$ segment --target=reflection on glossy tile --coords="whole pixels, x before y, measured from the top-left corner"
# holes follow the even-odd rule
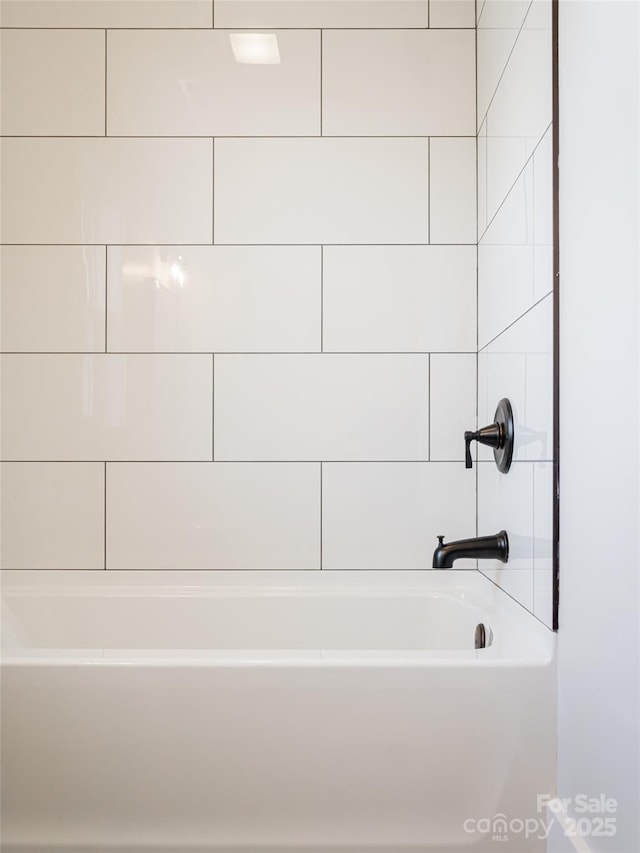
[[[502,529],[506,529],[509,539],[509,558],[505,568],[509,571],[525,570],[531,575],[533,569],[533,463],[515,461],[507,475],[500,473],[493,462],[478,462],[478,529],[480,535],[493,535]],[[485,560],[480,566],[481,570],[489,569],[500,570],[502,565],[499,561]]]
[[[182,352],[320,351],[321,323],[321,247],[218,246],[202,247],[111,247],[109,251],[109,351]]]
[[[148,31],[132,30],[111,32],[108,41],[108,132],[114,135],[207,136],[318,135],[320,130],[320,34],[316,31],[279,31],[271,36],[277,40],[280,62],[270,65],[240,63],[234,55],[229,33],[225,31]]]
[[[324,250],[323,281],[324,351],[355,351],[385,352],[476,351],[476,248],[471,246],[326,246]]]
[[[549,0],[533,0],[526,18],[488,112],[487,154],[490,179],[488,191],[488,214],[491,219],[533,151],[552,121],[552,62],[551,7]],[[536,26],[528,27],[529,18]]]
[[[475,429],[476,419],[476,382],[477,356],[473,354],[431,354],[430,362],[430,460],[464,460],[464,445],[463,436],[465,431]]]
[[[475,0],[429,0],[429,27],[434,28],[475,28]]]
[[[104,465],[100,463],[34,463],[4,462],[0,467],[2,501],[1,508],[0,565],[2,569],[104,569]]]
[[[514,460],[551,460],[553,453],[553,308],[552,295],[549,295],[495,340],[479,354],[479,383],[478,418],[483,423],[491,423],[496,403],[503,397],[508,397],[513,405],[515,424]],[[480,458],[489,458],[489,449],[479,448]]]
[[[2,0],[2,27],[69,28],[171,28],[212,27],[212,0],[125,0],[54,0]]]
[[[529,309],[534,304],[533,267],[533,171],[531,163],[516,182],[505,201],[481,239],[478,250],[478,338],[480,347],[484,346]]]
[[[22,355],[1,356],[3,397],[2,420],[2,458],[8,460],[84,460],[211,459],[212,431],[212,357],[203,355],[180,356],[110,355]]]
[[[554,282],[553,273],[553,174],[552,170],[553,154],[552,132],[550,128],[536,150],[533,159],[533,297],[536,302],[552,290]]]
[[[426,460],[428,432],[428,357],[416,355],[220,355],[215,358],[215,460]]]
[[[498,568],[487,568],[483,561],[480,565],[480,571],[495,584],[531,612],[534,612],[533,575],[532,571],[520,571],[514,570],[508,565],[499,564]]]
[[[446,533],[448,538],[461,538],[475,534],[475,478],[466,477],[463,466],[443,463],[324,463],[323,471],[323,569],[430,569],[438,534]],[[475,561],[458,561],[455,568],[475,568]]]
[[[2,347],[3,351],[50,352],[104,352],[105,304],[105,247],[33,246],[5,246],[0,249],[0,314]]]
[[[215,145],[215,243],[419,243],[427,241],[428,225],[427,139],[331,139],[217,139]]]
[[[478,121],[479,125],[485,119],[489,104],[494,95],[529,8],[531,0],[486,0],[478,25],[477,38],[478,65],[477,70],[478,105]]]
[[[534,530],[533,564],[534,572],[534,614],[551,628],[553,620],[553,462],[543,462],[534,464],[533,475],[534,501],[534,516],[533,520]]]
[[[428,0],[341,0],[334,2],[322,0],[247,0],[215,0],[215,26],[222,28],[246,28],[267,29],[280,27],[303,28],[422,28],[427,26],[428,14]]]
[[[430,146],[430,243],[473,243],[477,242],[476,199],[476,138],[455,138],[431,138]]]
[[[323,134],[330,135],[461,135],[474,133],[475,97],[475,39],[473,31],[385,30],[345,30],[326,32],[323,37]]]
[[[3,135],[102,135],[104,131],[104,76],[105,70],[104,33],[99,31],[30,30],[3,30],[0,34],[0,76],[2,80],[2,97],[0,107],[0,122]]]
[[[319,569],[320,563],[320,464],[182,463],[117,464],[107,465],[107,568],[115,569]]]
[[[1,204],[3,243],[202,243],[212,241],[212,141],[203,139],[122,139],[56,138],[50,139],[6,138],[1,141],[3,188]]]
[[[487,153],[486,120],[480,128],[477,139],[477,215],[478,219],[477,226],[477,231],[478,239],[480,239],[486,229],[488,223],[487,216],[487,183],[488,179],[487,168]]]

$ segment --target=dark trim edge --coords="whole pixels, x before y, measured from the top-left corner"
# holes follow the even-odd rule
[[[553,630],[558,632],[559,622],[559,584],[560,504],[560,369],[560,257],[559,234],[559,89],[558,36],[558,18],[559,0],[552,0],[552,27],[553,75],[552,81],[553,91],[553,167],[553,270],[554,276],[553,299],[553,342],[553,428],[554,432],[553,447]]]

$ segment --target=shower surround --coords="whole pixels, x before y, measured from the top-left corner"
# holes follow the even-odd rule
[[[437,533],[457,538],[476,534],[475,475],[463,469],[463,431],[476,425],[476,108],[474,3],[464,2],[247,3],[9,3],[2,5],[2,193],[3,567],[10,569],[428,569]],[[246,35],[246,29],[266,36],[279,61],[246,63],[229,36]]]

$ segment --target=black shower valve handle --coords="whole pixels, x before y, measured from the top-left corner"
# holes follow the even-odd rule
[[[471,431],[465,431],[464,435],[465,445],[465,468],[470,469],[472,468],[471,441],[477,438],[477,432]]]
[[[504,444],[504,430],[499,423],[494,423],[476,431],[467,431],[464,433],[465,445],[465,468],[472,469],[471,441],[475,440],[480,443],[495,449],[500,449]]]

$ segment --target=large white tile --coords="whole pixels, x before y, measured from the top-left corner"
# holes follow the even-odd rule
[[[428,357],[416,355],[222,355],[215,358],[215,460],[426,460],[428,437]]]
[[[483,6],[477,29],[477,54],[478,126],[485,119],[489,104],[494,95],[529,8],[531,0],[486,0]]]
[[[324,351],[416,352],[437,351],[476,351],[476,247],[470,246],[326,246],[324,250],[323,285]]]
[[[429,0],[429,27],[434,28],[468,28],[475,29],[476,19],[475,0]]]
[[[427,139],[217,139],[215,145],[215,243],[426,243],[428,231],[428,164]]]
[[[2,355],[2,458],[9,460],[185,460],[212,459],[212,357],[201,355],[22,355]]]
[[[326,32],[323,37],[323,102],[322,127],[324,135],[469,135],[475,132],[475,36],[473,31],[385,30],[341,30]]]
[[[533,525],[534,611],[535,615],[551,628],[553,624],[553,510],[554,506],[553,493],[553,462],[541,462],[533,465],[534,506]]]
[[[482,573],[511,597],[532,613],[534,609],[533,572],[513,570],[509,565],[497,564],[497,568],[487,568],[483,561],[479,567]]]
[[[534,304],[533,243],[533,172],[530,164],[517,180],[495,217],[481,238],[478,249],[478,334],[479,346],[483,347],[523,314]]]
[[[1,507],[0,565],[2,569],[104,569],[104,465],[100,463],[18,463],[4,462],[0,467],[2,500]]]
[[[47,352],[82,352],[105,351],[105,248],[94,246],[5,246],[0,249],[0,313],[2,349],[6,351]]]
[[[215,0],[215,27],[246,28],[252,29],[286,27],[339,28],[397,28],[426,27],[428,19],[428,0],[339,0],[335,3],[324,0]]]
[[[503,529],[507,531],[509,539],[509,559],[506,565],[509,570],[533,572],[533,464],[528,462],[514,462],[507,475],[500,473],[493,462],[478,462],[478,535],[492,535]],[[499,561],[484,560],[479,563],[479,569],[500,569],[502,565]]]
[[[532,152],[552,121],[552,45],[550,0],[533,0],[488,112],[487,150],[489,179],[488,194],[488,211],[490,220],[504,199]],[[526,26],[530,16],[537,26]]]
[[[0,143],[3,189],[1,206],[3,243],[206,243],[212,240],[212,141],[203,139],[5,138]]]
[[[552,129],[550,127],[535,151],[533,159],[533,299],[537,301],[553,290],[554,283],[553,270],[553,152]]]
[[[0,128],[3,135],[103,135],[105,130],[104,100],[105,70],[104,32],[85,30],[13,30],[0,31]]]
[[[477,138],[477,234],[479,240],[486,229],[488,223],[487,216],[487,184],[488,180],[487,165],[487,137],[486,120],[481,126]]]
[[[212,0],[48,0],[0,0],[0,22],[3,27],[65,28],[173,28],[212,27]]]
[[[124,464],[107,465],[107,569],[318,569],[320,565],[320,464],[296,464],[206,463]]]
[[[478,415],[481,426],[492,422],[496,405],[503,396],[509,398],[514,411],[515,431],[514,459],[545,461],[553,458],[553,295],[549,295],[482,351],[478,356],[479,384]],[[480,458],[491,458],[489,449],[479,448]]]
[[[448,138],[431,138],[430,143],[430,243],[477,243],[476,180],[476,137],[450,137]]]
[[[430,460],[464,460],[465,453],[464,438],[464,431],[475,429],[477,400],[476,387],[477,355],[473,354],[438,354],[430,356]]]
[[[161,31],[125,30],[108,33],[108,132],[113,135],[210,136],[317,135],[320,131],[320,33],[316,31],[279,31],[268,35],[277,42],[280,62],[273,64],[240,63],[236,60],[228,31]]]
[[[475,535],[475,478],[469,476],[462,466],[443,463],[324,463],[323,468],[323,569],[431,569],[433,552],[437,544],[437,535],[446,535],[447,539],[464,538]],[[475,568],[475,561],[457,561],[456,568]]]
[[[140,247],[109,247],[108,320],[108,346],[110,351],[220,352],[319,351],[321,332],[321,247],[274,246]]]

